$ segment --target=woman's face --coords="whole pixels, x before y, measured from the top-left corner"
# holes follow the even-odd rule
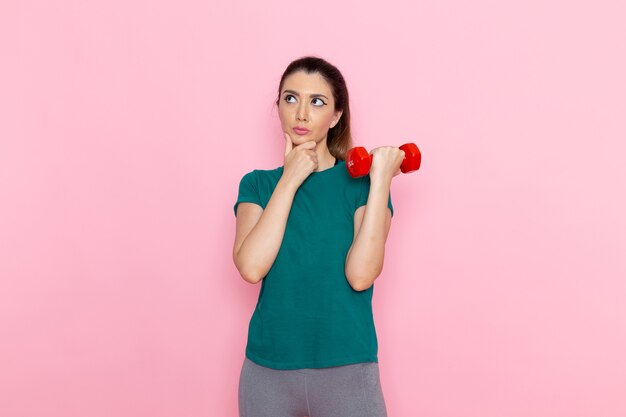
[[[329,84],[317,73],[308,74],[303,71],[297,71],[285,78],[283,85],[279,102],[279,114],[282,130],[288,133],[295,145],[312,140],[319,142],[326,138],[329,128],[334,127],[341,116],[341,111],[334,112],[334,99]],[[293,127],[303,127],[309,130],[306,134],[302,135],[295,132]]]

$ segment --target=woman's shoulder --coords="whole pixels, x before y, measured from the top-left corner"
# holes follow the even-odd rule
[[[257,176],[268,179],[279,179],[282,174],[284,166],[280,166],[278,167],[266,169],[258,168],[260,169],[254,169],[253,172],[255,172]]]
[[[270,176],[278,174],[282,174],[283,166],[279,166],[281,167],[271,168],[254,168],[246,172],[244,175],[245,176]]]
[[[249,171],[244,174],[242,179],[246,181],[251,181],[257,184],[265,184],[270,185],[278,182],[282,174],[283,166],[272,168],[255,168]]]

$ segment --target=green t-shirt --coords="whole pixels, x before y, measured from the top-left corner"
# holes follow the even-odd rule
[[[353,240],[354,228],[354,212],[360,206],[366,204],[369,193],[370,177],[366,175],[355,179],[350,176],[343,160],[338,160],[333,167],[310,174],[296,191],[279,252],[271,268],[262,280],[258,301],[249,323],[246,356],[257,364],[276,369],[322,368],[364,362],[377,362],[378,345],[371,303],[374,285],[363,291],[355,291],[348,282],[345,273],[345,259]],[[240,181],[238,197],[234,206],[235,216],[239,202],[251,202],[265,208],[283,172],[282,166],[271,170],[256,169],[244,175]],[[390,192],[388,203],[392,216],[393,212]]]

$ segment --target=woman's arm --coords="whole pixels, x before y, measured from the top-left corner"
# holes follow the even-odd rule
[[[246,281],[254,284],[264,278],[274,262],[278,253],[283,239],[287,221],[297,188],[281,177],[276,186],[264,210],[254,203],[240,203],[237,210],[236,236],[233,251],[233,260],[242,277]]]
[[[290,135],[284,131],[285,148],[283,172],[264,210],[256,208],[245,207],[241,221],[237,217],[237,233],[233,251],[233,259],[244,280],[253,283],[257,283],[267,275],[277,256],[283,240],[287,221],[296,192],[303,182],[318,166],[315,150],[316,142],[312,140],[305,142],[294,147]],[[240,203],[236,210],[239,212]]]
[[[385,245],[390,228],[392,215],[387,205],[392,177],[371,177],[370,189],[366,205],[360,207],[355,211],[354,220],[354,239],[346,258],[345,274],[352,288],[358,291],[366,290],[371,286],[382,271],[383,267]]]

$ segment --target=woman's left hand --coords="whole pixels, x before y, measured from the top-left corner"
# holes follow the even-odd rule
[[[373,149],[370,153],[372,156],[372,165],[370,168],[369,174],[371,179],[386,179],[390,180],[401,172],[400,167],[404,159],[405,153],[404,151],[396,147],[390,146],[384,146]]]

